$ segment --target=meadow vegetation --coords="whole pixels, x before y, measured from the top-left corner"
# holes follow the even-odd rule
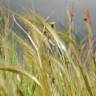
[[[35,12],[29,12],[29,14],[25,15],[20,14],[10,11],[12,10],[7,9],[4,7],[0,7],[0,96],[96,96],[96,57],[94,37],[94,32],[93,32],[91,16],[90,12],[87,8],[84,12],[84,21],[87,30],[86,41],[85,38],[81,38],[77,43],[77,41],[75,37],[73,25],[74,25],[74,18],[75,14],[72,9],[67,11],[68,15],[68,27],[67,32],[61,32],[57,31],[54,27],[54,25],[50,25],[50,22],[46,21],[45,19]]]

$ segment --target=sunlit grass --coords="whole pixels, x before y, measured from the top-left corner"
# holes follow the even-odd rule
[[[68,12],[68,30],[65,34],[65,32],[59,32],[54,28],[52,28],[52,27],[48,21],[47,21],[42,17],[34,12],[32,14],[30,11],[30,15],[26,16],[16,13],[13,12],[9,10],[5,12],[4,10],[0,10],[0,64],[0,96],[95,96],[96,94],[96,62],[95,51],[93,42],[94,42],[92,26],[91,21],[91,16],[87,15],[89,14],[91,15],[89,11],[85,12],[84,19],[87,30],[88,28],[88,33],[86,42],[78,44],[76,40],[76,39],[73,38],[74,34],[72,31],[74,31],[74,29],[72,29],[72,24],[74,24],[74,19],[73,21],[74,16],[70,10]],[[8,14],[4,13],[8,12]]]

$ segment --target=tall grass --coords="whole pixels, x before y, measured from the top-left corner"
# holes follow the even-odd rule
[[[73,11],[68,11],[68,30],[66,33],[62,32],[58,32],[56,29],[51,26],[49,22],[39,15],[37,13],[33,12],[25,16],[17,13],[12,12],[11,10],[5,11],[1,8],[0,13],[0,67],[0,96],[95,96],[96,94],[96,64],[96,58],[94,54],[95,51],[93,41],[94,43],[92,26],[91,21],[91,16],[89,17],[90,12],[88,10],[84,13],[85,15],[84,19],[86,26],[87,30],[88,28],[87,42],[81,43],[81,45],[80,46],[74,38],[73,39],[74,34],[72,26],[74,23],[72,12]],[[5,13],[8,12],[8,14]]]

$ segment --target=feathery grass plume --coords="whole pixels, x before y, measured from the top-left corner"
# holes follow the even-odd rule
[[[42,67],[42,65],[39,52],[38,46],[36,45],[32,39],[32,38],[23,28],[16,20],[14,16],[13,15],[14,22],[18,25],[21,30],[22,28],[22,30],[28,37],[35,49],[36,49],[37,53],[40,66]],[[23,17],[21,18],[25,20],[25,23],[26,21],[28,25],[29,23],[31,27],[31,23],[27,21],[29,20],[23,18]],[[33,26],[34,26],[34,25],[33,24]],[[35,27],[35,29],[36,29],[36,28]]]
[[[84,20],[88,29],[88,42],[89,48],[92,52],[93,48],[93,39],[94,41],[93,34],[93,28],[92,24],[91,15],[89,9],[87,9],[89,8],[85,9],[84,18]],[[92,53],[91,52],[91,54],[92,54]]]
[[[0,53],[0,65],[1,63],[0,72],[0,79],[4,80],[4,84],[0,84],[0,91],[2,91],[2,93],[6,93],[6,95],[11,96],[63,96],[94,96],[96,93],[95,81],[96,82],[95,72],[93,69],[91,64],[88,63],[92,62],[91,61],[85,58],[87,53],[86,53],[84,47],[85,49],[86,42],[80,45],[78,45],[76,41],[72,36],[74,36],[74,34],[68,35],[68,32],[64,33],[62,32],[58,32],[55,28],[51,28],[54,26],[50,26],[50,23],[36,13],[32,13],[24,15],[17,13],[13,12],[13,14],[11,10],[8,10],[10,17],[11,18],[6,18],[5,23],[6,27],[0,27],[0,32],[2,32],[1,29],[5,30],[5,33],[7,33],[7,35],[5,35],[5,39],[4,39],[2,34],[0,34],[0,41],[2,41],[2,44],[0,44],[0,48],[4,49],[6,47],[7,50],[6,55],[6,63],[5,61],[6,66],[3,66],[5,60],[2,58],[1,50]],[[68,19],[70,26],[68,26],[70,30],[69,32],[73,31],[72,30],[73,24],[72,26],[74,16],[73,15],[74,11],[69,11],[69,19]],[[67,43],[73,46],[72,52],[72,56],[69,55],[67,47],[67,44],[64,44],[65,41],[69,42]],[[1,73],[6,71],[8,79],[3,79],[4,74]],[[21,60],[23,55],[23,63],[19,63],[18,57],[22,57],[20,58]],[[0,21],[0,25],[3,24],[2,19]],[[88,69],[89,64],[90,66],[90,70],[88,70]],[[23,53],[22,55],[20,52],[21,50]],[[46,31],[46,34],[44,34],[44,31]],[[3,40],[7,40],[4,43]],[[8,24],[12,26],[9,27]],[[19,76],[19,79],[16,77]],[[68,63],[68,67],[66,66]]]
[[[87,8],[86,10],[85,8],[84,19],[84,20],[88,30],[87,34],[88,40],[88,55],[87,55],[90,62],[93,66],[94,68],[95,66],[95,72],[96,70],[96,65],[94,61],[94,34],[92,21],[91,16],[90,10]]]
[[[9,19],[8,19],[8,16],[5,15],[5,16],[2,17],[2,21],[1,22],[2,22],[2,29],[1,30],[3,31],[1,32],[1,44],[2,44],[3,48],[0,49],[2,50],[3,58],[4,59],[4,64],[6,64],[6,62],[9,62],[9,60],[8,60],[8,42],[7,41],[8,41],[8,35],[9,35]],[[4,76],[6,80],[6,73],[4,73],[5,74]],[[7,63],[8,64],[8,63]],[[6,65],[5,66],[6,66]]]
[[[27,18],[20,17],[20,18],[26,24],[29,26],[29,28],[33,29],[33,36],[34,36],[34,39],[38,46],[37,46],[37,50],[36,51],[37,51],[37,54],[39,54],[39,62],[40,64],[44,64],[42,63],[42,57],[41,57],[41,53],[39,48],[41,45],[40,45],[40,41],[38,40],[39,39],[39,37],[37,37],[37,36],[41,36],[41,37],[45,38],[45,37],[42,33],[37,27],[36,25],[32,24],[29,20],[27,20]],[[48,88],[49,85],[48,85],[48,82],[47,82],[48,81],[46,76],[46,80],[44,79],[43,78],[45,78],[45,76],[48,75],[46,74],[46,71],[44,71],[45,69],[44,69],[44,66],[42,66],[41,71],[40,73],[42,73],[42,80],[44,81],[42,83],[44,83],[44,87],[47,91],[46,90],[44,94],[48,94],[48,96],[51,96],[49,94],[52,94],[48,90],[50,90],[50,88]],[[32,30],[29,29],[31,33],[32,32]],[[30,39],[32,35],[30,35]],[[26,33],[27,33],[27,32]],[[36,33],[35,32],[36,32]],[[36,37],[35,37],[36,36]],[[37,41],[37,42],[36,41]],[[43,68],[43,69],[42,68]],[[43,77],[44,76],[44,77]],[[45,82],[46,81],[46,82]]]
[[[68,29],[69,37],[72,38],[73,38],[73,32],[72,34],[73,30],[73,26],[75,13],[73,5],[68,11],[67,9],[68,21]],[[70,57],[72,55],[73,45],[69,42],[68,41],[69,45],[69,48],[68,49]]]
[[[46,28],[47,28],[48,32],[50,32],[52,34],[52,36],[54,36],[54,34],[56,34],[57,37],[57,34],[53,32],[55,32],[55,30],[53,30],[45,21],[42,17],[39,17],[36,15],[40,22],[43,23],[44,25],[46,25]],[[55,37],[54,38],[57,41],[57,44],[56,45],[60,48],[61,51],[63,53],[64,52],[67,54],[66,52],[68,51],[64,51],[66,49],[64,48],[64,44],[62,44],[61,40],[57,40],[57,38]],[[70,88],[70,90],[72,93],[71,94],[73,94],[74,91],[71,90],[72,89],[72,86],[69,84],[71,88]],[[68,79],[69,82],[71,83],[70,81],[72,80],[69,80],[70,77],[70,75]],[[66,66],[64,68],[66,70],[66,73],[68,70],[66,69]],[[61,44],[58,46],[58,44]],[[42,21],[43,21],[43,22]],[[63,48],[63,49],[62,48]],[[66,56],[66,55],[65,55]],[[64,59],[65,60],[65,59]],[[63,61],[62,61],[63,62]],[[65,62],[65,61],[64,61]],[[73,65],[73,64],[72,64]],[[64,65],[63,65],[64,66]],[[75,67],[75,66],[74,66]],[[77,69],[76,69],[77,70]]]
[[[77,65],[80,71],[81,75],[82,76],[85,83],[86,88],[88,91],[90,96],[94,96],[92,91],[91,86],[90,79],[86,70],[84,67],[84,64],[83,64],[81,59],[78,53],[75,53],[78,63],[78,65]]]

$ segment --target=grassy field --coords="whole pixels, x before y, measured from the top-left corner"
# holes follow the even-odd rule
[[[52,24],[36,13],[34,12],[28,12],[31,14],[23,15],[12,12],[12,11],[5,8],[0,8],[0,96],[96,96],[96,58],[95,54],[96,54],[93,31],[90,13],[88,9],[87,8],[84,12],[84,22],[86,26],[87,31],[88,31],[86,36],[84,37],[86,38],[81,38],[78,42],[75,38],[74,30],[72,26],[73,26],[74,22],[73,17],[74,19],[74,13],[72,10],[68,10],[68,23],[68,27],[67,32],[61,32],[57,31]],[[84,39],[87,38],[86,40]]]

